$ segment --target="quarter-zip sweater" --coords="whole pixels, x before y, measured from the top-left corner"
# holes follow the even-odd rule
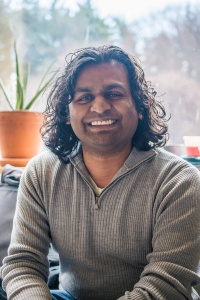
[[[191,299],[191,286],[200,282],[196,272],[200,254],[200,176],[197,169],[182,159],[161,149],[143,152],[133,149],[122,167],[98,198],[96,197],[90,177],[84,164],[81,152],[76,155],[68,164],[63,164],[51,151],[45,151],[31,160],[22,175],[19,192],[10,247],[2,268],[3,284],[10,300],[46,300],[52,299],[47,285],[48,267],[47,255],[50,241],[59,254],[60,258],[60,287],[73,295],[76,299],[83,300],[138,300],[148,299],[167,300]]]

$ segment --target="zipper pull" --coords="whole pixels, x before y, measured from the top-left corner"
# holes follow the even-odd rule
[[[97,210],[99,209],[98,203],[96,202],[94,207],[96,211]]]

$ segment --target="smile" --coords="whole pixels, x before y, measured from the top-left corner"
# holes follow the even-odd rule
[[[94,121],[89,124],[93,126],[110,125],[116,122],[116,120],[113,120],[109,119],[111,120],[98,121]]]

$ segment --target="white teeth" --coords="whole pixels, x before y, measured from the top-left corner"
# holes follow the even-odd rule
[[[107,120],[105,121],[95,121],[91,122],[91,124],[92,126],[107,125],[113,124],[115,121],[116,120]]]

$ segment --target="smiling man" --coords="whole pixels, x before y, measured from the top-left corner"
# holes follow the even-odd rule
[[[132,140],[138,125],[138,119],[142,117],[138,113],[130,91],[128,73],[124,65],[113,60],[108,63],[103,63],[87,67],[82,71],[77,80],[75,87],[73,101],[69,104],[70,119],[69,123],[72,127],[75,134],[82,143],[84,161],[86,166],[95,182],[98,186],[103,188],[108,184],[130,154],[132,146]],[[107,160],[106,166],[102,165],[102,159]],[[95,174],[98,171],[97,177]],[[100,170],[102,174],[99,174]]]
[[[167,139],[167,124],[164,107],[156,98],[156,93],[152,87],[145,79],[144,72],[134,56],[115,46],[103,46],[96,48],[91,47],[78,50],[72,55],[63,72],[57,79],[49,95],[47,108],[44,114],[45,122],[42,133],[44,142],[50,150],[43,152],[31,160],[23,174],[20,185],[11,243],[2,268],[3,286],[10,300],[28,299],[111,300],[149,299],[166,300],[192,299],[192,288],[198,285],[200,281],[197,271],[200,249],[200,176],[197,169],[180,158],[167,152],[162,149]],[[48,275],[48,266],[47,255],[50,242],[58,253],[60,258],[60,290],[50,291],[46,283]]]

